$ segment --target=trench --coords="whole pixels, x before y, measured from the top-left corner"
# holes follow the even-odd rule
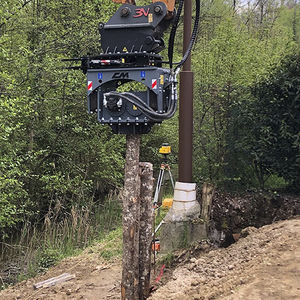
[[[275,222],[280,220],[284,220],[300,214],[300,196],[291,194],[280,194],[277,192],[269,191],[265,192],[261,192],[249,193],[241,195],[234,195],[216,192],[212,201],[211,220],[209,226],[209,239],[215,244],[220,247],[227,247],[236,242],[240,237],[241,232],[244,228],[251,227],[258,228]]]

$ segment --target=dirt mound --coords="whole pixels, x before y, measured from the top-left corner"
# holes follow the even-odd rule
[[[0,293],[0,300],[57,300],[74,299],[91,300],[108,299],[112,300],[116,299],[120,299],[121,267],[121,262],[117,262],[109,264],[105,263],[96,253],[89,254],[87,250],[84,254],[77,257],[66,259],[43,275],[22,282],[1,292]],[[77,277],[69,281],[47,288],[34,289],[32,284],[55,277],[64,273],[68,273],[73,274]]]
[[[241,239],[227,248],[221,248],[208,251],[202,251],[195,257],[190,258],[188,262],[172,270],[168,270],[163,279],[169,281],[153,293],[150,299],[176,299],[180,300],[191,299],[249,299],[253,300],[260,299],[300,299],[300,218],[290,220],[282,221],[257,229],[253,227],[243,230]],[[84,299],[88,300],[101,299],[120,299],[121,262],[117,262],[109,265],[103,262],[96,251],[90,255],[89,251],[78,257],[65,260],[42,276],[25,281],[0,293],[0,299],[11,300],[19,299],[24,300],[45,300]],[[59,275],[66,272],[75,274],[76,278],[53,287],[36,290],[32,289],[34,283]]]
[[[187,265],[177,268],[173,273],[173,278],[165,285],[157,290],[150,299],[171,299],[175,300],[194,299],[300,299],[300,218],[284,221],[265,226],[259,229],[252,228],[243,231],[244,238],[240,239],[237,243],[233,244],[227,248],[222,248],[214,250],[197,258],[191,258]]]
[[[300,196],[284,194],[273,192],[263,191],[265,192],[249,192],[242,195],[234,195],[223,192],[216,191],[212,204],[210,230],[211,239],[222,245],[230,245],[234,240],[231,234],[239,233],[244,228],[251,226],[258,228],[265,225],[270,224],[276,221],[289,219],[293,216],[300,214]]]

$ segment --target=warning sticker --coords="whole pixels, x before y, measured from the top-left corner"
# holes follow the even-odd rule
[[[157,89],[157,79],[152,79],[152,89]]]
[[[87,87],[88,91],[92,91],[93,90],[92,86],[93,82],[92,81],[88,81],[88,83]]]

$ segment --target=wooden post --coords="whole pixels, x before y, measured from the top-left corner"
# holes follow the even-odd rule
[[[139,300],[144,300],[149,297],[150,285],[151,259],[152,238],[153,226],[153,216],[154,218],[152,203],[153,185],[154,181],[153,176],[153,167],[151,163],[143,162],[140,165],[141,182],[140,199],[140,226],[139,249],[139,281],[140,295]]]
[[[204,183],[203,185],[202,192],[201,214],[201,218],[205,221],[203,222],[208,222],[210,219],[211,209],[212,201],[215,189],[214,190],[214,186],[208,183]]]
[[[126,135],[126,154],[125,177],[123,197],[123,265],[121,289],[121,300],[139,300],[139,233],[140,201],[139,197],[140,193],[139,159],[140,140],[140,136],[136,135]]]

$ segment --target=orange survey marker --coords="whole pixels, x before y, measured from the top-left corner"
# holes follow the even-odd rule
[[[162,202],[162,207],[165,208],[171,208],[171,207],[173,203],[173,198],[165,198]]]
[[[160,244],[159,240],[156,240],[152,242],[152,249],[153,253],[154,251],[159,252],[160,250]]]

